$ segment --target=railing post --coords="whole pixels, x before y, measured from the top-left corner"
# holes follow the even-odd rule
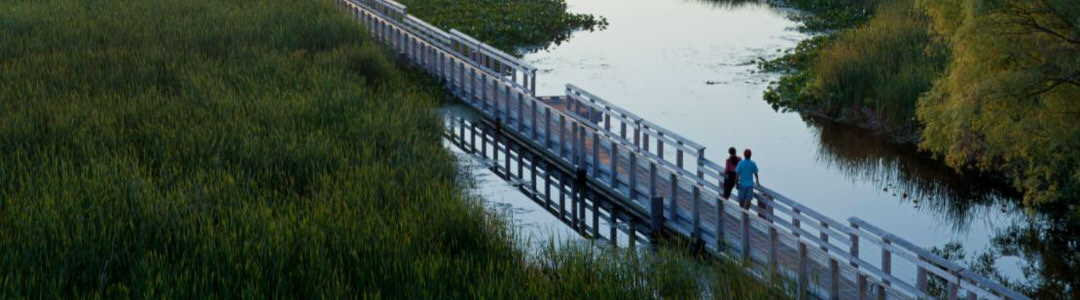
[[[571,130],[571,153],[569,159],[571,163],[576,169],[580,170],[582,167],[578,160],[579,158],[578,154],[579,140],[579,136],[581,129],[576,122],[570,122]]]
[[[531,127],[530,127],[532,139],[535,141],[539,141],[539,127],[536,123],[539,121],[538,116],[538,105],[536,99],[530,97],[529,100],[531,108],[531,117],[530,121]]]
[[[797,239],[799,256],[798,276],[799,298],[804,298],[803,295],[805,295],[809,289],[808,286],[809,281],[808,270],[808,253],[806,244],[801,240]]]
[[[628,198],[632,201],[636,201],[636,188],[637,178],[636,174],[637,162],[637,154],[633,151],[629,151],[629,170],[628,177],[629,193]]]
[[[575,157],[577,157],[579,168],[582,172],[588,172],[587,160],[588,156],[586,149],[587,136],[588,130],[587,132],[588,127],[576,122],[574,123],[578,125],[579,133],[577,137],[577,142],[578,146],[575,152]]]
[[[657,170],[655,162],[649,162],[649,178],[648,185],[649,183],[648,189],[650,197],[657,197],[659,196],[657,188]]]
[[[642,142],[641,149],[643,149],[645,153],[651,153],[650,144],[650,136],[647,130],[642,130],[641,136]]]
[[[565,158],[567,156],[565,146],[567,137],[565,133],[566,127],[565,122],[566,124],[565,115],[563,114],[559,114],[559,119],[557,139],[558,151],[557,149],[556,154],[560,156]]]
[[[627,125],[624,121],[620,121],[620,137],[624,139],[627,139]]]
[[[530,93],[533,95],[531,96],[535,96],[536,90],[536,78],[535,80],[536,74],[536,70],[531,70],[531,76],[532,80],[530,82]]]
[[[662,139],[658,138],[657,137],[657,142],[656,146],[659,159],[664,159],[664,143]],[[662,133],[660,137],[663,137]]]
[[[609,154],[610,166],[609,174],[610,178],[610,183],[612,188],[617,190],[617,178],[618,170],[617,166],[618,150],[618,145],[613,139],[611,142],[611,149]]]
[[[641,149],[641,142],[640,121],[635,120],[634,135],[634,144],[638,151],[642,150]]]
[[[921,264],[926,262],[925,258],[920,255],[917,262],[916,261],[917,267],[917,289],[922,292],[928,292],[928,273],[927,269],[922,266]]]
[[[823,220],[819,223],[822,227],[822,229],[819,236],[823,243],[828,244],[829,242],[829,236],[827,232],[830,228],[828,223]],[[823,244],[822,246],[821,244],[821,249],[826,252],[828,252],[828,248]]]
[[[775,280],[778,276],[779,272],[778,251],[777,247],[778,241],[778,233],[775,227],[770,224],[768,232],[769,232],[769,267],[771,276]]]
[[[840,299],[839,292],[839,283],[840,279],[839,274],[839,265],[838,261],[834,258],[830,257],[829,261],[830,275],[830,298],[836,300]]]
[[[683,160],[683,152],[681,149],[677,149],[676,152],[676,165],[681,169],[682,169],[684,165]]]
[[[801,231],[797,229],[801,229],[801,210],[796,206],[791,208],[793,212],[792,219],[792,223],[793,227],[797,230],[793,230],[793,234],[795,237],[797,239],[801,237]]]
[[[705,179],[705,174],[703,170],[704,168],[704,164],[703,160],[705,160],[704,155],[705,148],[699,149],[696,157],[697,167],[697,174],[700,179]],[[720,175],[721,175],[719,180],[722,180],[723,176],[722,177],[723,170],[719,170]],[[722,182],[718,182],[720,187],[723,187]]]
[[[950,300],[956,300],[958,297],[959,287],[958,283],[960,279],[958,275],[953,270],[952,273],[955,277],[948,281],[948,285],[947,298]]]
[[[882,237],[883,244],[882,249],[882,258],[881,256],[882,263],[882,271],[887,275],[891,275],[891,261],[892,253],[887,247],[892,245],[890,238],[886,237]],[[882,278],[882,281],[886,287],[891,285],[890,280],[886,278]]]
[[[752,263],[750,247],[750,213],[748,209],[744,208],[742,210],[743,215],[742,218],[742,253],[744,261],[748,265]]]
[[[701,221],[700,212],[701,206],[700,187],[696,183],[692,183],[693,211],[693,218],[692,222],[693,226],[692,236],[693,234],[692,240],[696,241],[701,239],[702,235],[701,232],[700,219]],[[677,191],[679,186],[675,183],[674,187]]]
[[[592,147],[593,153],[592,158],[593,170],[593,174],[599,178],[600,170],[601,170],[600,165],[601,164],[599,156],[599,150],[601,146],[599,138],[599,133],[595,131],[592,132],[593,140]]]
[[[542,144],[544,150],[550,149],[551,137],[552,133],[551,132],[551,110],[549,106],[544,106],[545,116],[545,122],[544,136]]]
[[[455,74],[457,74],[456,65],[452,56],[445,56],[446,60],[445,64],[449,65],[448,83],[451,88],[451,91],[459,91],[458,85],[455,79]]]
[[[724,201],[719,196],[716,201],[717,201],[717,207],[716,240],[716,246],[719,253],[724,253],[726,249],[726,244],[725,235],[726,237],[725,228],[726,210]]]
[[[853,232],[849,234],[851,242],[849,253],[853,258],[858,259],[859,257],[859,236],[858,234],[859,230],[859,226],[854,222],[850,222]],[[854,268],[858,269],[858,265],[854,259],[848,262]]]
[[[652,225],[651,230],[651,241],[654,246],[658,243],[660,234],[662,230],[664,218],[663,217],[663,197],[651,197],[650,213]]]
[[[671,173],[669,176],[669,197],[671,201],[669,202],[670,218],[673,222],[678,222],[678,179],[675,173]]]
[[[518,131],[524,134],[527,134],[525,129],[524,114],[524,100],[521,93],[514,91],[512,87],[508,87],[508,92],[513,90],[513,94],[517,96],[518,109],[517,112],[517,120],[516,118],[517,123]]]
[[[858,292],[857,299],[867,299],[868,284],[867,279],[867,275],[860,273],[858,273],[858,269],[856,269],[857,275],[857,280],[856,284]]]

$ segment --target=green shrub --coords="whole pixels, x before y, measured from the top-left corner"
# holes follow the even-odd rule
[[[927,92],[948,61],[947,48],[941,43],[936,41],[929,31],[929,20],[924,13],[914,7],[913,1],[895,1],[881,4],[873,18],[865,24],[839,34],[832,43],[824,48],[816,62],[815,73],[810,89],[811,94],[822,101],[827,114],[844,118],[859,118],[882,119],[894,127],[902,128],[901,133],[911,134],[915,130],[913,120],[915,103],[921,93]]]

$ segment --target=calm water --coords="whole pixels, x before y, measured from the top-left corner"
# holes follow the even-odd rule
[[[775,57],[808,36],[795,30],[796,24],[788,19],[786,11],[761,5],[725,5],[689,0],[567,0],[571,11],[602,15],[611,23],[605,31],[575,33],[566,43],[526,55],[525,59],[539,68],[538,95],[564,94],[565,83],[572,83],[708,147],[707,156],[721,162],[728,147],[751,148],[760,167],[762,183],[839,221],[855,215],[914,243],[931,249],[953,241],[962,245],[967,260],[974,260],[979,254],[992,253],[992,265],[1008,280],[1044,285],[1055,281],[1071,295],[1077,247],[1074,231],[1063,229],[1047,236],[1046,221],[1025,215],[1010,195],[984,180],[960,176],[916,154],[911,147],[892,145],[886,140],[857,129],[805,119],[794,113],[776,113],[762,99],[763,90],[779,75],[758,73],[755,59]],[[544,236],[544,232],[573,233],[559,222],[496,177],[474,168],[481,192],[493,205],[512,212],[514,218],[530,235]],[[1043,254],[1054,253],[1065,256],[1055,263],[1043,258]]]

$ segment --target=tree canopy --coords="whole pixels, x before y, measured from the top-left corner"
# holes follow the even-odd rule
[[[953,59],[944,75],[919,101],[916,118],[924,125],[920,147],[941,154],[949,165],[959,168],[972,167],[984,170],[1004,172],[1025,195],[1025,202],[1030,205],[1073,202],[1080,189],[1080,53],[1080,2],[1073,0],[962,0],[940,1],[923,0],[920,4],[926,7],[933,20],[933,31],[951,44]]]

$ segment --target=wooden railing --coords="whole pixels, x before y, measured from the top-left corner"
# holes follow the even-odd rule
[[[654,226],[706,244],[709,252],[743,260],[762,279],[787,278],[799,286],[800,294],[828,298],[954,298],[1023,299],[1027,297],[987,279],[856,217],[838,222],[762,185],[755,188],[754,200],[760,205],[745,208],[721,195],[723,167],[706,158],[705,147],[573,85],[566,85],[566,94],[554,97],[536,97],[536,67],[455,30],[447,32],[408,14],[405,6],[389,0],[339,0],[340,4],[366,26],[374,38],[385,43],[418,67],[445,81],[448,89],[512,136],[566,167],[586,176],[588,184],[618,198],[625,207],[618,209],[653,216]]]

